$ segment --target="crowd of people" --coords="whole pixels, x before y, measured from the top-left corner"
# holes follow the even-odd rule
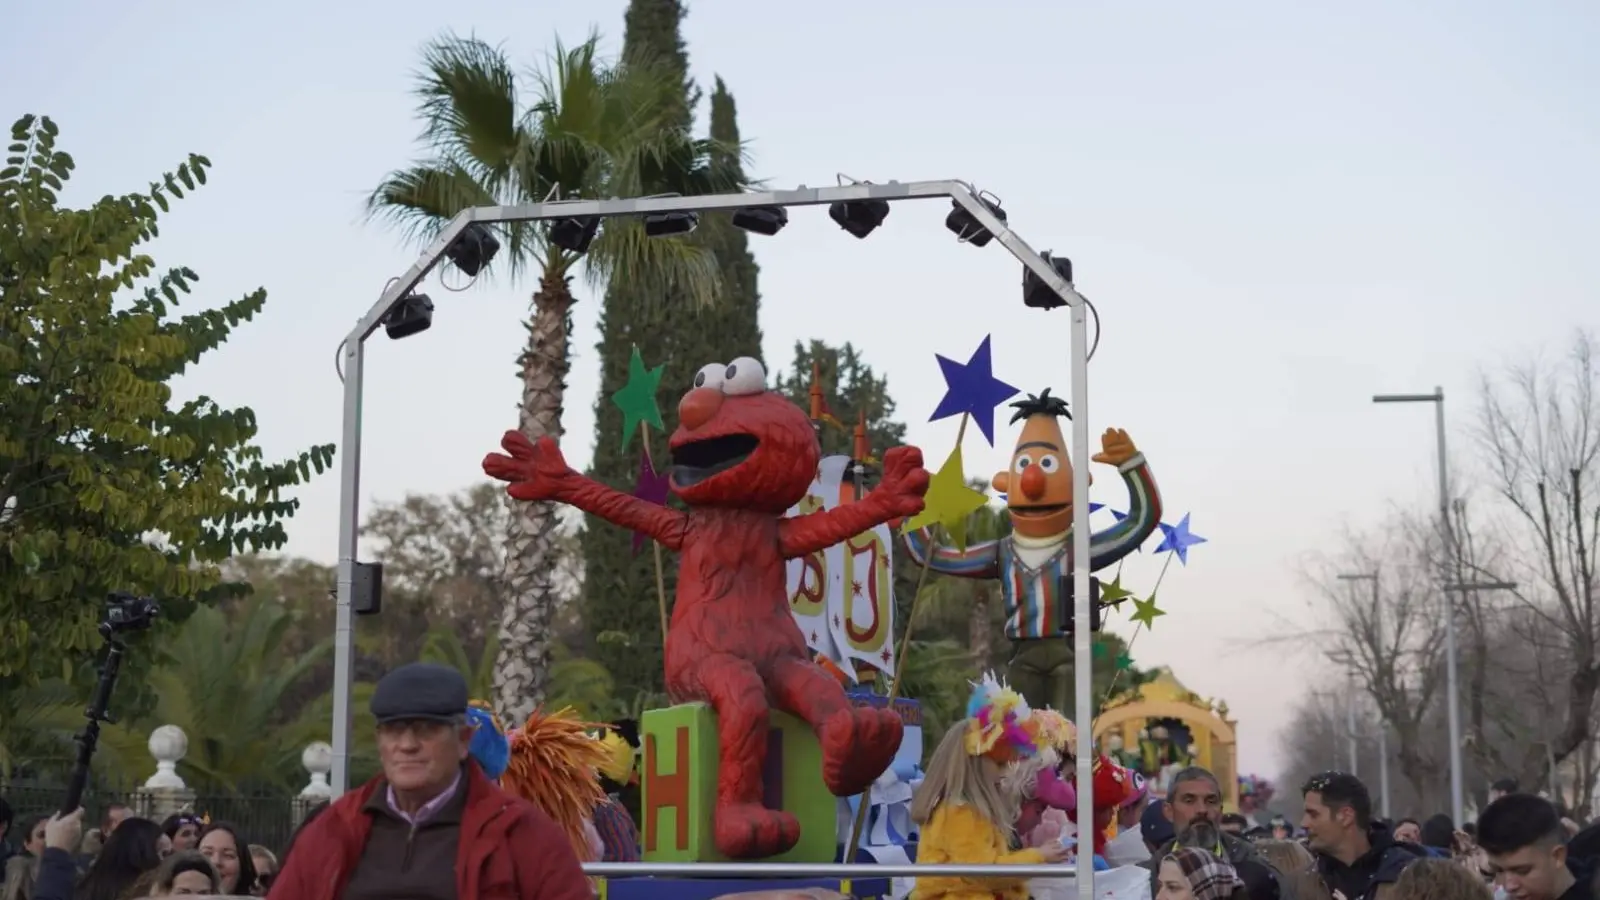
[[[1297,828],[1281,816],[1258,828],[1238,813],[1224,814],[1222,782],[1203,767],[1176,773],[1164,798],[1151,798],[1138,776],[1103,758],[1093,763],[1095,819],[1079,844],[1071,769],[1072,723],[1050,710],[1032,711],[992,680],[976,694],[968,716],[943,735],[912,801],[919,828],[918,864],[1053,864],[1069,862],[1081,846],[1101,869],[1143,867],[1156,900],[1593,900],[1600,874],[1600,822],[1585,829],[1563,817],[1549,801],[1500,783],[1477,821],[1456,827],[1446,817],[1388,822],[1374,816],[1367,786],[1353,775],[1329,771],[1303,785],[1304,814]],[[603,805],[628,821],[609,821],[594,805],[580,833],[560,814],[501,785],[504,764],[482,754],[464,678],[444,666],[415,665],[398,668],[378,683],[372,699],[382,773],[370,782],[310,811],[278,855],[245,841],[234,827],[181,812],[158,824],[115,805],[86,833],[83,810],[17,822],[0,799],[0,847],[9,832],[21,836],[19,851],[6,861],[2,900],[114,900],[181,895],[264,896],[278,900],[375,900],[379,898],[515,898],[519,900],[593,900],[597,886],[583,873],[583,860],[638,857],[638,833],[614,794]],[[911,900],[1026,900],[1035,881],[1001,876],[981,878],[917,878]],[[777,893],[770,897],[815,896],[815,892]]]

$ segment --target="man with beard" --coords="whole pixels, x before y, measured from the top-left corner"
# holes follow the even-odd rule
[[[1478,843],[1488,856],[1488,869],[1512,900],[1594,900],[1593,883],[1589,872],[1570,859],[1566,832],[1557,809],[1548,801],[1532,795],[1512,793],[1495,800],[1484,811],[1478,820]]]
[[[1250,900],[1280,900],[1280,887],[1276,874],[1251,842],[1221,830],[1222,792],[1218,779],[1205,768],[1189,767],[1174,775],[1161,809],[1176,831],[1177,837],[1157,848],[1149,861],[1140,864],[1151,871],[1152,896],[1156,892],[1160,861],[1176,847],[1190,846],[1205,850],[1230,863],[1246,886]]]
[[[1419,856],[1416,847],[1395,842],[1386,825],[1372,821],[1370,796],[1364,784],[1352,774],[1328,772],[1313,777],[1302,788],[1305,810],[1302,825],[1306,829],[1309,849],[1315,854],[1317,869],[1325,885],[1337,900],[1369,900],[1386,897],[1402,871]]]

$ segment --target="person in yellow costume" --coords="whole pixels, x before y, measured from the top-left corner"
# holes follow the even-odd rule
[[[979,864],[1026,865],[1064,862],[1069,854],[1059,842],[1040,848],[1012,850],[1022,798],[1016,790],[1007,790],[1006,768],[1019,760],[1037,756],[1043,743],[1026,700],[1000,683],[992,674],[975,686],[966,718],[952,726],[941,740],[912,801],[912,819],[921,826],[917,864]],[[966,878],[925,876],[917,878],[910,897],[914,900],[1023,900],[1028,897],[1027,879],[1012,877]]]
[[[1011,421],[1023,423],[1008,470],[994,475],[992,487],[1005,495],[1013,530],[1006,537],[961,548],[934,543],[929,528],[906,533],[905,542],[913,562],[952,577],[998,580],[1006,618],[1004,631],[1014,647],[1007,671],[1008,681],[1036,708],[1070,709],[1072,700],[1070,644],[1062,639],[1071,616],[1073,465],[1060,421],[1071,417],[1067,402],[1046,390],[1010,405],[1017,410]],[[1116,563],[1142,545],[1159,527],[1162,509],[1159,491],[1144,457],[1124,429],[1107,429],[1092,461],[1116,467],[1130,493],[1127,514],[1114,525],[1091,536],[1089,568],[1094,572]]]

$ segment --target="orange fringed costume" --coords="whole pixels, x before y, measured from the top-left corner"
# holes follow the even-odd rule
[[[608,764],[610,755],[605,746],[591,737],[589,732],[597,726],[579,720],[571,708],[564,708],[552,715],[537,709],[523,726],[509,734],[510,750],[509,762],[500,782],[504,790],[537,806],[561,826],[580,859],[595,862],[586,829],[596,807],[608,799],[598,780],[597,773]]]

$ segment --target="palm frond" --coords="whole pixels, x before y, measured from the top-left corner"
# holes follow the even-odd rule
[[[389,173],[367,199],[366,210],[369,219],[386,221],[400,228],[410,242],[423,243],[433,240],[448,221],[465,208],[499,205],[500,201],[467,167],[453,160],[440,157]],[[511,223],[498,227],[507,245],[494,261],[506,266],[511,277],[517,277],[530,262],[543,266],[543,238],[532,223]]]
[[[424,124],[423,139],[436,152],[467,171],[489,193],[504,196],[512,186],[514,158],[523,140],[519,127],[517,78],[503,50],[474,37],[463,38],[448,34],[427,45],[416,91],[420,101],[418,112]]]

